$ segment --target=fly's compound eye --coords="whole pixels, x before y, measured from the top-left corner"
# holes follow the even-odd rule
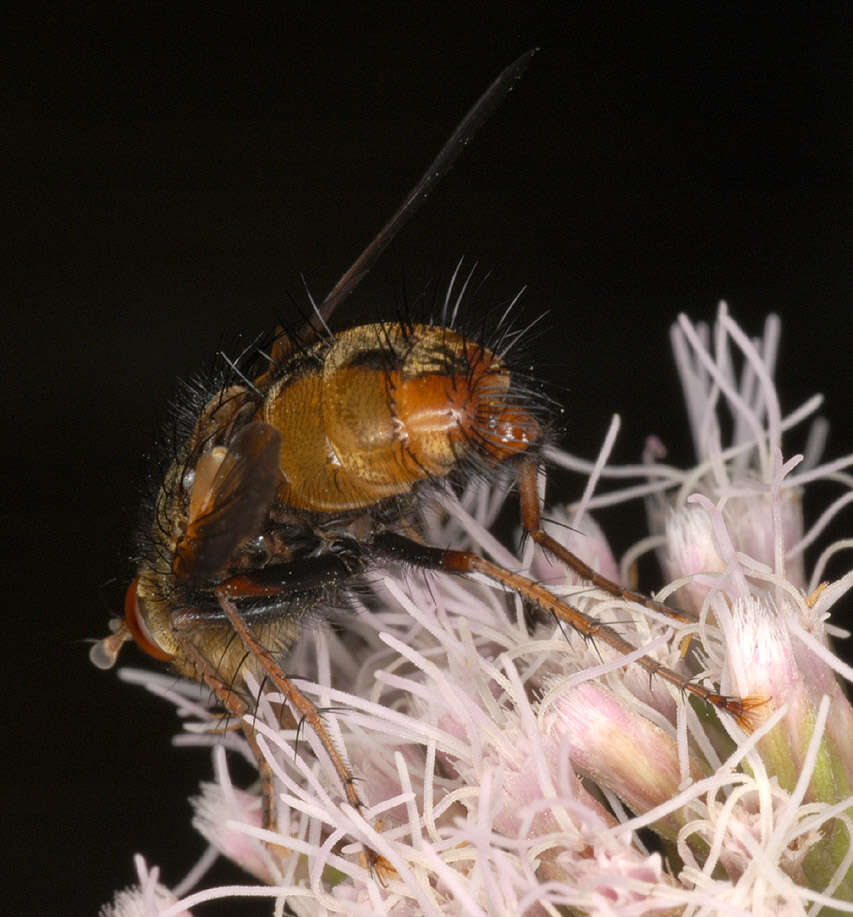
[[[152,657],[162,661],[171,661],[173,657],[160,648],[155,642],[147,625],[138,591],[138,578],[134,578],[129,585],[125,598],[125,620],[128,628],[134,640],[141,649]]]

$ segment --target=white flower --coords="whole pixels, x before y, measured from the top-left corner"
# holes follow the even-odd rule
[[[837,473],[851,457],[823,465],[783,458],[782,435],[816,410],[818,399],[783,417],[771,379],[779,324],[769,319],[763,340],[750,342],[721,306],[714,332],[681,319],[673,334],[698,460],[687,472],[660,463],[658,442],[650,442],[645,463],[626,469],[606,466],[612,435],[593,464],[550,450],[549,459],[588,476],[583,500],[563,514],[552,533],[612,578],[620,577],[605,537],[587,514],[598,507],[639,495],[646,497],[652,533],[622,561],[623,572],[642,550],[656,549],[671,583],[657,595],[697,617],[680,622],[592,589],[528,547],[521,561],[501,548],[475,516],[489,525],[498,503],[482,481],[434,512],[428,535],[436,544],[473,545],[511,568],[524,567],[575,606],[610,623],[634,646],[714,692],[763,700],[745,711],[751,734],[707,704],[690,701],[598,640],[588,643],[542,619],[530,631],[521,602],[482,584],[446,576],[389,570],[375,581],[371,608],[350,612],[345,630],[310,629],[287,664],[291,672],[318,672],[317,684],[298,683],[323,709],[332,737],[345,750],[368,808],[364,819],[345,805],[335,772],[310,729],[301,734],[296,757],[293,731],[282,731],[268,701],[257,709],[257,728],[280,791],[278,832],[264,832],[249,797],[231,787],[222,750],[215,752],[217,786],[204,788],[196,822],[210,842],[268,884],[255,888],[297,914],[492,915],[711,913],[794,914],[853,900],[853,713],[835,677],[853,675],[828,649],[828,612],[853,584],[853,572],[817,592],[824,559],[809,579],[803,550],[849,499],[849,490],[819,519],[817,532],[804,532],[800,505],[810,481],[820,477],[846,483]],[[251,757],[239,735],[213,736],[207,712],[199,708],[186,742],[229,745]],[[389,864],[372,877],[358,854],[366,844]],[[109,914],[156,913],[162,901],[148,891],[148,910],[126,910],[118,898]],[[164,913],[179,914],[213,891],[166,903]],[[635,479],[624,492],[595,493],[602,480]],[[184,709],[205,693],[191,685],[176,698]],[[723,407],[731,419],[731,440],[724,443],[718,413]],[[147,675],[159,692],[167,683]]]

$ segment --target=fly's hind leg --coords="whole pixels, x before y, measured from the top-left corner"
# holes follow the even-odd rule
[[[384,533],[375,537],[372,544],[378,554],[396,562],[458,574],[479,573],[495,583],[513,592],[545,612],[567,623],[586,640],[598,640],[624,655],[634,653],[636,648],[611,627],[596,620],[556,596],[538,582],[493,563],[473,552],[449,550],[422,545],[396,533]],[[649,656],[641,656],[635,661],[650,674],[672,684],[683,693],[692,695],[724,712],[731,714],[744,729],[751,730],[750,711],[765,702],[762,698],[741,698],[717,693],[668,668]]]
[[[527,458],[520,463],[518,471],[522,523],[525,533],[545,550],[571,568],[583,579],[618,598],[635,603],[683,623],[696,623],[697,617],[690,612],[672,608],[645,595],[623,587],[599,573],[541,528],[541,510],[537,488],[538,465],[531,459]]]

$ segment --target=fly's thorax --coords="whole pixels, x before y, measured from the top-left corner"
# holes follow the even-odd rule
[[[313,360],[303,360],[284,370],[268,392],[261,410],[262,418],[282,433],[281,467],[284,477],[278,496],[281,503],[310,512],[333,512],[369,506],[387,498],[405,494],[418,482],[451,474],[470,457],[497,463],[529,448],[541,437],[540,427],[514,395],[511,372],[492,351],[450,328],[425,325],[407,326],[398,323],[359,326],[342,333],[315,349]]]

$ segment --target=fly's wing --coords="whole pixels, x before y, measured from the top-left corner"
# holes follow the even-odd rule
[[[534,48],[525,53],[500,73],[462,120],[410,193],[364,251],[338,281],[319,307],[319,318],[326,322],[340,302],[348,296],[374,264],[382,252],[411,217],[415,214],[479,129],[502,102],[523,74],[530,60],[538,49]]]
[[[500,73],[462,120],[415,186],[368,246],[337,282],[309,320],[308,326],[301,332],[298,339],[302,346],[309,345],[327,333],[326,323],[340,303],[348,296],[371,269],[383,251],[403,227],[422,206],[440,180],[448,171],[479,129],[503,101],[523,74],[538,48],[533,48],[522,55]],[[273,363],[278,363],[294,350],[293,342],[280,330],[272,349]]]
[[[260,532],[275,495],[280,479],[281,434],[271,425],[256,421],[240,429],[221,452],[205,453],[198,461],[190,502],[190,511],[186,534],[179,541],[173,566],[175,575],[193,585],[200,585],[214,580],[223,573],[240,544]]]

